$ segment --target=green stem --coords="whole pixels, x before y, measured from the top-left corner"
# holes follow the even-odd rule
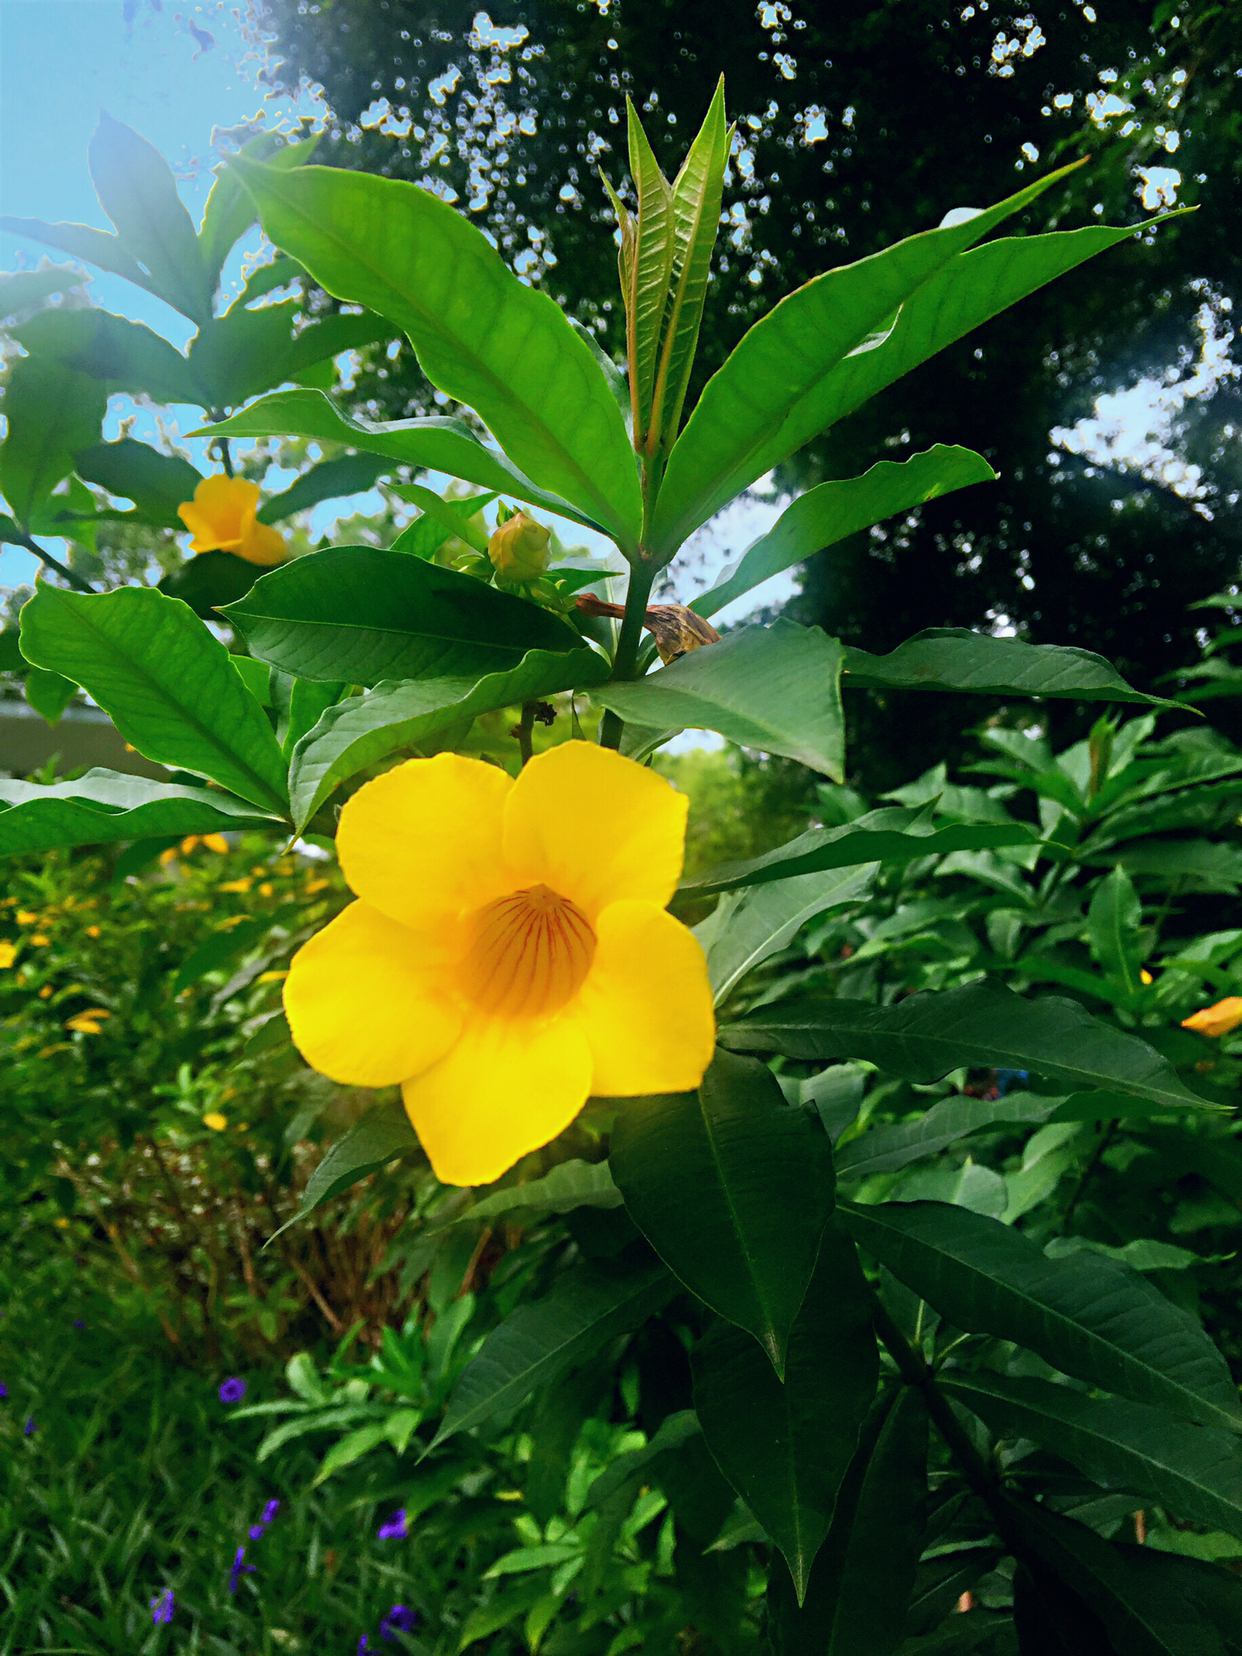
[[[523,768],[533,755],[533,730],[536,706],[536,702],[528,702],[523,705],[520,722],[516,730],[516,734],[519,746],[521,764]]]
[[[23,531],[15,527],[5,531],[4,539],[14,544],[19,544],[35,554],[41,561],[55,570],[78,591],[94,595],[96,589],[89,583],[40,546],[34,539]]]
[[[656,571],[648,565],[640,564],[632,567],[625,603],[625,610],[610,678],[623,680],[635,677],[645,615]],[[602,747],[619,748],[624,722],[609,709],[601,722],[599,742]]]
[[[922,1355],[905,1337],[873,1290],[872,1295],[872,1316],[877,1335],[894,1360],[904,1382],[918,1390],[924,1399],[929,1415],[975,1494],[985,1503],[1007,1548],[1021,1558],[1020,1543],[1015,1534],[1000,1481],[994,1469],[981,1455],[960,1423]]]

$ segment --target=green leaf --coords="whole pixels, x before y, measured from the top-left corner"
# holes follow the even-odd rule
[[[696,930],[706,951],[716,1005],[721,1004],[746,975],[789,944],[807,922],[831,908],[856,903],[869,895],[879,866],[873,863],[777,881],[722,898],[714,914]],[[730,1032],[751,1030],[753,1019],[725,1026]],[[735,1047],[746,1050],[740,1040]]]
[[[635,1329],[664,1306],[677,1287],[661,1264],[646,1258],[579,1265],[563,1273],[541,1299],[519,1305],[490,1335],[463,1370],[454,1387],[432,1449],[457,1432],[473,1428],[500,1413],[511,1411],[537,1387],[548,1384],[588,1359],[608,1341]]]
[[[789,1108],[772,1072],[756,1061],[718,1052],[697,1091],[659,1095],[631,1101],[618,1113],[612,1136],[611,1167],[629,1214],[671,1270],[688,1288],[720,1315],[749,1332],[763,1346],[778,1375],[783,1375],[789,1334],[807,1290],[834,1199],[831,1146],[819,1123],[799,1107]]]
[[[608,662],[591,650],[579,647],[556,655],[543,650],[530,650],[514,668],[477,677],[425,678],[405,682],[381,683],[367,695],[351,697],[329,708],[294,750],[290,776],[290,790],[296,826],[303,827],[338,786],[352,775],[403,749],[420,750],[441,735],[487,712],[541,698],[582,685],[598,682],[608,674]]]
[[[583,649],[581,635],[565,621],[536,604],[462,574],[388,550],[365,547],[336,547],[294,560],[260,577],[246,598],[223,609],[225,618],[244,633],[254,654],[295,677],[371,685],[387,679],[457,677],[509,671],[532,649],[560,653]]]
[[[220,551],[212,551],[191,556],[184,564],[162,576],[158,584],[160,592],[186,603],[201,619],[218,621],[217,609],[239,601],[248,594],[261,573],[261,568],[232,553]]]
[[[21,612],[23,653],[33,664],[71,675],[113,720],[123,737],[150,760],[205,776],[265,809],[283,812],[287,807],[284,761],[264,712],[235,674],[228,652],[187,606],[153,589],[126,587],[101,595],[83,595],[42,584]]]
[[[144,285],[201,326],[211,321],[214,283],[203,262],[192,221],[180,199],[173,174],[158,150],[133,130],[102,112],[88,151],[90,171],[101,204],[114,225],[126,252],[140,263],[150,275]]]
[[[1113,1091],[1143,1098],[1164,1109],[1211,1109],[1207,1101],[1186,1089],[1169,1062],[1142,1041],[1090,1016],[1078,1003],[1056,997],[1026,999],[995,982],[979,981],[946,991],[918,993],[886,1008],[848,1000],[790,1000],[723,1028],[719,1039],[732,1050],[781,1052],[808,1059],[863,1058],[908,1080],[927,1084],[962,1066],[1028,1069],[1075,1089]]]
[[[0,320],[6,320],[42,304],[44,300],[55,294],[66,294],[85,286],[91,279],[89,275],[75,266],[59,266],[51,265],[33,270],[0,272]]]
[[[1177,705],[1132,689],[1105,658],[1075,647],[1028,644],[1016,638],[997,638],[965,628],[926,629],[881,657],[850,647],[846,652],[844,684],[850,688],[874,688],[952,690],[976,694],[1036,696],[1067,699],[1131,702],[1163,706]]]
[[[0,779],[0,854],[14,854],[70,846],[203,834],[237,828],[279,826],[277,819],[228,794],[203,788],[162,784],[125,774],[94,768],[78,779],[45,786],[23,781]]]
[[[74,682],[58,673],[46,671],[37,667],[31,667],[25,677],[25,691],[27,703],[51,726],[55,727],[78,688]]]
[[[722,865],[680,882],[678,890],[687,895],[704,896],[840,867],[875,861],[895,867],[920,857],[1032,842],[1035,832],[1024,823],[952,824],[935,829],[923,811],[889,808],[872,811],[841,827],[811,829],[785,845],[745,862]]]
[[[634,238],[632,254],[623,264],[623,293],[625,298],[636,446],[644,447],[650,423],[660,346],[668,304],[673,255],[672,192],[659,167],[630,98],[626,99],[630,173],[638,195],[639,211],[637,225],[630,231]],[[613,199],[620,218],[625,209]],[[628,225],[622,218],[623,237]]]
[[[339,683],[295,679],[289,680],[286,674],[278,678],[289,685],[288,704],[281,709],[281,723],[278,734],[286,760],[291,759],[299,741],[313,729],[329,708],[334,706],[347,686]]]
[[[419,1144],[402,1103],[398,1100],[373,1107],[330,1146],[307,1181],[298,1213],[272,1234],[266,1247],[292,1225],[304,1219],[319,1206],[386,1166],[399,1155],[418,1151]]]
[[[1030,291],[1134,231],[1100,229],[996,243],[968,254],[970,246],[1064,175],[1064,168],[969,220],[914,235],[877,254],[818,276],[788,296],[751,328],[706,387],[671,454],[657,504],[650,547],[660,559],[670,554],[702,523],[746,487],[893,379]]]
[[[324,500],[341,498],[369,490],[385,468],[383,457],[355,452],[318,463],[299,476],[287,490],[264,501],[257,514],[258,520],[270,524],[277,523]]]
[[[901,1641],[923,1541],[927,1495],[928,1418],[921,1395],[909,1388],[878,1401],[863,1428],[857,1450],[842,1483],[829,1532],[817,1557],[801,1610],[784,1572],[773,1571],[768,1587],[768,1627],[774,1656],[890,1656]]]
[[[28,669],[28,665],[21,654],[18,641],[20,636],[16,627],[0,630],[0,672],[11,673],[25,673]]]
[[[62,309],[42,311],[16,330],[14,335],[25,349],[106,382],[110,393],[123,392],[151,396],[156,402],[203,404],[209,397],[194,364],[151,328],[98,308],[72,310]]]
[[[198,237],[202,262],[213,284],[218,283],[222,268],[232,248],[257,218],[253,201],[235,173],[226,166],[219,170],[208,196]],[[293,168],[309,160],[319,142],[319,135],[278,147],[280,140],[277,133],[258,133],[241,146],[241,153],[251,159],[262,161],[279,168]]]
[[[1088,910],[1087,935],[1092,954],[1104,971],[1132,994],[1140,990],[1142,904],[1128,875],[1121,868],[1117,868],[1096,887]]]
[[[36,240],[100,268],[119,275],[149,291],[155,291],[150,280],[136,259],[125,250],[117,236],[82,224],[70,222],[49,222],[38,219],[3,216],[0,220],[0,229],[21,237]]]
[[[88,375],[43,358],[28,356],[11,364],[3,398],[7,432],[0,448],[0,488],[16,521],[27,527],[59,482],[73,470],[75,453],[97,441],[106,407],[105,386]]]
[[[335,297],[365,304],[406,330],[426,375],[438,389],[475,410],[513,460],[540,484],[588,511],[626,550],[636,550],[643,506],[636,467],[619,408],[591,353],[549,296],[517,281],[482,232],[446,203],[411,183],[346,170],[311,167],[283,173],[239,159],[233,162],[258,204],[264,230]]]
[[[524,1223],[536,1216],[566,1213],[584,1205],[608,1209],[620,1207],[624,1199],[614,1182],[607,1162],[591,1163],[572,1159],[557,1165],[541,1178],[486,1194],[460,1217],[461,1221],[490,1220],[502,1214],[519,1213]]]
[[[719,226],[723,180],[728,154],[722,75],[703,123],[671,188],[672,259],[660,357],[652,399],[648,451],[671,446],[677,434],[697,344],[709,276],[711,256]],[[637,260],[643,259],[641,222]]]
[[[375,313],[330,315],[293,333],[293,324],[304,315],[300,300],[292,299],[252,310],[239,303],[202,330],[190,347],[189,364],[208,389],[208,402],[211,407],[235,407],[255,395],[301,375],[307,368],[347,351],[393,336],[393,325]]]
[[[1242,1430],[1242,1411],[1226,1364],[1201,1328],[1131,1267],[1101,1255],[1076,1253],[1052,1260],[1014,1228],[956,1206],[927,1202],[842,1207],[843,1215],[854,1237],[884,1266],[959,1329],[992,1335],[1030,1348],[1061,1371],[1097,1386],[1207,1425]]]
[[[195,489],[202,480],[201,474],[190,462],[179,456],[165,454],[146,444],[129,437],[117,441],[97,443],[80,451],[75,457],[75,471],[84,481],[101,486],[114,496],[133,500],[136,517],[149,524],[180,529],[184,527],[177,513],[178,505],[192,501]]]
[[[1030,1438],[1063,1458],[1102,1486],[1153,1499],[1187,1521],[1242,1536],[1242,1449],[1235,1434],[1173,1418],[1160,1410],[1127,1400],[1096,1398],[1065,1386],[1038,1379],[979,1373],[941,1377],[941,1383],[950,1397],[978,1415],[1002,1438]]]
[[[726,567],[709,590],[692,601],[689,607],[707,618],[764,581],[868,526],[966,486],[995,480],[996,473],[983,457],[964,447],[938,445],[903,462],[881,461],[857,478],[822,483],[797,497],[768,532],[750,545],[738,561]]]
[[[257,916],[213,933],[183,961],[173,978],[173,993],[177,994],[199,980],[208,973],[248,953],[259,944],[276,925],[297,926],[303,911],[298,905],[289,905],[273,913]]]
[[[321,390],[302,389],[278,392],[262,398],[226,420],[189,434],[193,436],[299,436],[326,442],[344,444],[420,470],[439,471],[562,515],[589,527],[601,527],[594,519],[560,497],[537,486],[503,455],[485,446],[462,419],[437,416],[379,425],[344,418]]]
[[[1057,1101],[1026,1092],[1014,1092],[1006,1097],[990,1100],[961,1096],[943,1099],[914,1121],[872,1129],[838,1149],[835,1159],[839,1178],[859,1179],[876,1173],[895,1171],[925,1157],[935,1155],[952,1143],[972,1133],[1006,1123],[1043,1123],[1052,1117]]]
[[[786,1558],[799,1602],[804,1597],[814,1558],[827,1534],[842,1482],[855,1451],[860,1425],[875,1396],[878,1360],[868,1293],[852,1242],[832,1225],[826,1232],[811,1284],[790,1336],[784,1382],[777,1376],[763,1350],[741,1329],[721,1323],[691,1352],[695,1406],[709,1450],[727,1478]]]
[[[693,727],[713,730],[739,745],[790,758],[843,782],[844,728],[839,685],[843,649],[817,627],[805,628],[780,618],[769,627],[750,626],[688,654],[637,681],[615,681],[592,693],[592,701],[641,726],[656,729]]]

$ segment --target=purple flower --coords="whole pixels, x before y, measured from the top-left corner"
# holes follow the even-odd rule
[[[239,1402],[244,1398],[246,1391],[246,1382],[236,1376],[225,1380],[219,1387],[218,1392],[219,1400],[226,1405]]]
[[[154,1625],[169,1624],[173,1619],[175,1604],[175,1597],[172,1588],[165,1588],[158,1596],[149,1601],[152,1615]]]
[[[230,1595],[235,1595],[238,1589],[239,1578],[242,1573],[254,1573],[256,1567],[244,1564],[245,1549],[244,1545],[237,1548],[230,1573],[229,1589]]]
[[[32,1415],[26,1419],[23,1430],[26,1437],[34,1435],[36,1428],[36,1423]]]
[[[85,1321],[79,1318],[75,1318],[72,1325],[75,1329],[84,1330],[86,1326]]]
[[[392,1607],[380,1625],[380,1637],[389,1642],[394,1638],[396,1631],[408,1632],[412,1631],[418,1619],[417,1614],[406,1606],[398,1604]]]
[[[406,1509],[397,1509],[385,1523],[381,1524],[377,1532],[377,1538],[382,1540],[393,1539],[405,1539],[408,1535]]]
[[[261,1522],[250,1526],[248,1532],[251,1540],[257,1540],[261,1538],[264,1533],[265,1527]]]
[[[360,1638],[357,1648],[356,1656],[366,1656],[370,1650],[369,1637],[365,1632]]]
[[[0,1382],[0,1399],[7,1398],[8,1394],[8,1388],[4,1383]]]
[[[281,1503],[279,1499],[273,1499],[266,1503],[262,1513],[261,1522],[265,1525],[270,1524],[274,1519],[280,1507]]]

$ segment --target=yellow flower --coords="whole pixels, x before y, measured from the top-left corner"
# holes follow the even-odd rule
[[[12,967],[17,956],[17,948],[11,941],[0,941],[0,969],[7,969]]]
[[[101,934],[101,930],[100,926],[96,924],[92,924],[86,928],[86,935],[92,938],[98,938]]]
[[[264,971],[255,980],[259,985],[286,980],[288,973],[287,969]]]
[[[202,1118],[204,1125],[214,1131],[221,1132],[227,1128],[228,1124],[227,1118],[223,1114],[213,1111],[205,1114]]]
[[[49,944],[50,938],[47,934],[41,933],[32,933],[29,940],[32,946],[45,946]]]
[[[1182,1021],[1182,1027],[1192,1029],[1212,1038],[1226,1035],[1242,1023],[1242,997],[1231,996],[1199,1011]]]
[[[488,542],[488,555],[501,584],[514,584],[535,579],[547,569],[550,531],[524,512],[519,511],[494,530]]]
[[[691,932],[665,912],[682,867],[688,801],[650,770],[592,744],[572,740],[530,760],[515,781],[493,765],[451,754],[410,761],[363,785],[342,810],[337,845],[345,879],[358,898],[295,954],[283,1000],[295,1042],[310,1064],[339,1082],[373,1087],[401,1083],[407,1112],[440,1180],[455,1184],[485,1184],[568,1127],[590,1094],[617,1097],[695,1089],[713,1054],[714,1022],[705,958]]]
[[[177,508],[179,517],[193,535],[190,549],[194,554],[215,550],[231,552],[249,562],[260,565],[275,565],[287,557],[287,546],[280,532],[255,519],[261,496],[258,485],[242,478],[213,475],[202,480],[196,487],[193,502],[182,502]]]
[[[65,1024],[66,1029],[86,1035],[96,1035],[102,1032],[100,1020],[105,1020],[112,1015],[109,1010],[101,1008],[90,1008],[69,1018]]]
[[[31,911],[19,909],[16,915],[17,923],[21,925],[32,925],[37,923],[39,918],[38,914]]]

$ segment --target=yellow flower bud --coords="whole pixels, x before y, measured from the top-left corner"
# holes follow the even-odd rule
[[[205,1113],[202,1119],[204,1125],[214,1131],[221,1132],[227,1129],[228,1123],[227,1118],[219,1112],[213,1111]]]
[[[1231,996],[1197,1012],[1182,1022],[1182,1027],[1188,1028],[1210,1037],[1222,1037],[1242,1024],[1242,997]]]
[[[215,550],[230,552],[254,564],[268,566],[282,562],[288,554],[285,538],[276,530],[256,519],[261,494],[258,485],[245,479],[217,474],[203,479],[196,487],[193,502],[182,502],[177,508],[179,517],[192,534],[190,549],[194,554]]]
[[[534,580],[548,568],[550,531],[524,512],[519,512],[495,529],[489,540],[488,553],[499,582],[508,585]]]

